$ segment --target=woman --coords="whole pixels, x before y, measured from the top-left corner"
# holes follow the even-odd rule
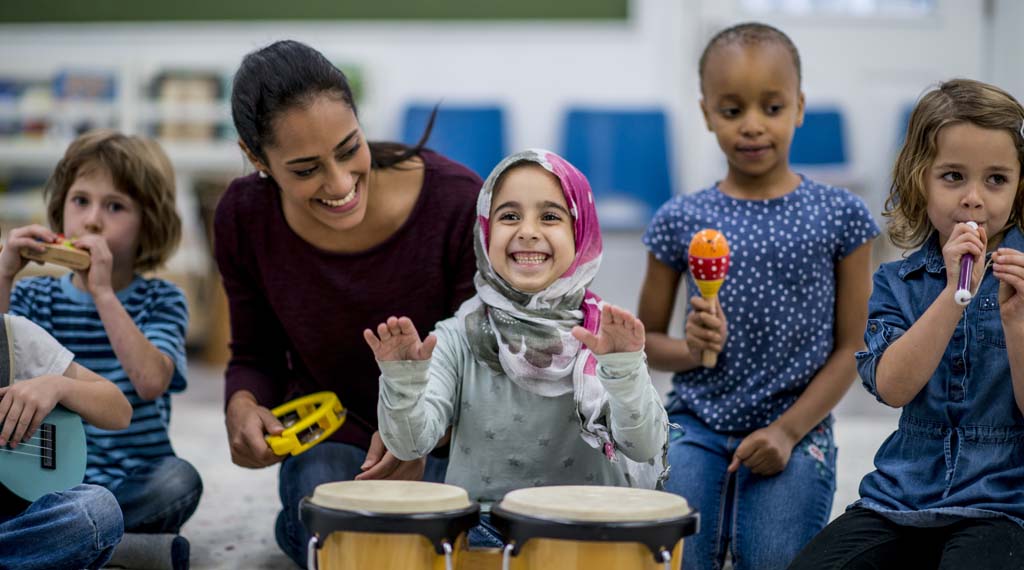
[[[367,142],[361,129],[346,76],[317,51],[296,41],[281,41],[247,55],[234,79],[231,110],[242,148],[257,173],[234,180],[218,205],[215,223],[215,253],[229,299],[232,329],[232,357],[226,373],[226,421],[233,461],[243,467],[260,468],[282,461],[267,446],[264,435],[280,433],[282,427],[268,409],[295,397],[322,390],[335,391],[348,411],[346,422],[330,440],[282,463],[279,476],[282,507],[275,530],[280,548],[301,566],[305,566],[306,532],[298,520],[298,501],[321,483],[356,478],[421,479],[443,481],[444,460],[402,462],[386,451],[377,432],[378,368],[361,335],[364,329],[394,314],[416,315],[417,322],[434,323],[453,314],[460,303],[473,294],[474,255],[472,241],[475,199],[483,181],[468,169],[422,147],[431,127],[415,147]]]

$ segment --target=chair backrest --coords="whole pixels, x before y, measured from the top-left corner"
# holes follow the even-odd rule
[[[647,225],[657,208],[671,197],[672,189],[670,172],[668,123],[665,113],[659,109],[631,109],[621,110],[576,108],[567,113],[564,126],[563,155],[586,175],[594,192],[601,226],[606,229],[640,229]]]
[[[902,106],[900,110],[897,143],[897,151],[904,145],[909,127],[910,118],[917,103],[907,103]]]
[[[504,115],[503,109],[497,105],[457,106],[443,104],[439,107],[432,132],[426,146],[470,168],[482,177],[486,177],[502,158],[506,155]],[[435,105],[413,104],[407,107],[404,115],[402,140],[407,144],[416,144],[422,135],[428,119]]]
[[[829,167],[846,165],[848,160],[847,156],[845,123],[841,112],[834,108],[809,108],[805,110],[803,125],[796,130],[790,149],[789,163],[799,165]]]

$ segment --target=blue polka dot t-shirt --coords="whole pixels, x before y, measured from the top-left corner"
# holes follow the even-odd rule
[[[803,177],[800,185],[787,195],[769,200],[741,200],[725,195],[715,186],[690,195],[675,196],[659,209],[642,240],[659,262],[687,275],[687,297],[700,293],[687,269],[689,241],[696,232],[709,227],[723,232],[730,246],[731,266],[718,295],[729,324],[729,337],[714,369],[699,368],[674,375],[669,413],[690,412],[713,429],[724,432],[748,432],[766,426],[793,404],[833,351],[836,288],[835,271],[838,262],[880,232],[863,201],[847,190],[818,183]]]

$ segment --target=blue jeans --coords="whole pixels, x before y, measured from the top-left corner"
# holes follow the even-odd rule
[[[468,545],[472,547],[503,548],[505,544],[505,539],[497,529],[491,523],[489,513],[481,513],[479,524],[469,530],[467,537]]]
[[[276,519],[275,534],[279,548],[301,567],[306,568],[306,551],[310,535],[300,520],[299,503],[302,498],[311,496],[318,485],[330,482],[352,480],[363,471],[359,468],[366,459],[366,450],[348,444],[329,441],[320,443],[302,454],[286,458],[281,465],[279,475],[279,492],[282,508]],[[443,482],[448,461],[428,456],[423,481]]]
[[[786,568],[798,553],[828,522],[834,494],[836,452],[830,419],[816,427],[795,446],[786,468],[779,474],[766,477],[755,474],[743,466],[734,474],[726,472],[734,453],[745,434],[725,434],[713,431],[694,416],[683,413],[670,416],[670,421],[681,426],[670,431],[669,462],[672,468],[665,489],[682,496],[699,511],[701,519],[700,533],[685,539],[683,570],[718,570],[722,567],[727,549],[731,549],[735,570],[773,570]]]
[[[198,505],[203,489],[202,481],[197,471],[190,463],[175,456],[167,456],[146,464],[130,472],[125,480],[111,490],[116,498],[123,512],[125,532],[138,533],[178,533],[182,525],[192,516]]]
[[[104,487],[83,484],[63,492],[47,494],[34,502],[19,514],[0,517],[0,567],[23,570],[98,569],[107,562],[123,534],[123,521],[120,508],[112,494]]]

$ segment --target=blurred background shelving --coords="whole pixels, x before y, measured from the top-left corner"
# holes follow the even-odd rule
[[[188,342],[207,351],[210,359],[223,360],[224,328],[217,272],[210,257],[209,221],[218,196],[230,179],[244,172],[245,164],[232,127],[227,99],[230,70],[207,67],[166,67],[130,61],[107,67],[63,67],[46,74],[36,70],[31,73],[5,72],[0,64],[0,226],[4,231],[29,223],[46,224],[42,191],[46,180],[74,137],[93,128],[111,128],[158,139],[175,167],[177,203],[183,224],[182,244],[164,268],[155,272],[182,287],[189,301],[191,315]],[[55,266],[31,265],[23,275],[61,274],[66,270]]]

